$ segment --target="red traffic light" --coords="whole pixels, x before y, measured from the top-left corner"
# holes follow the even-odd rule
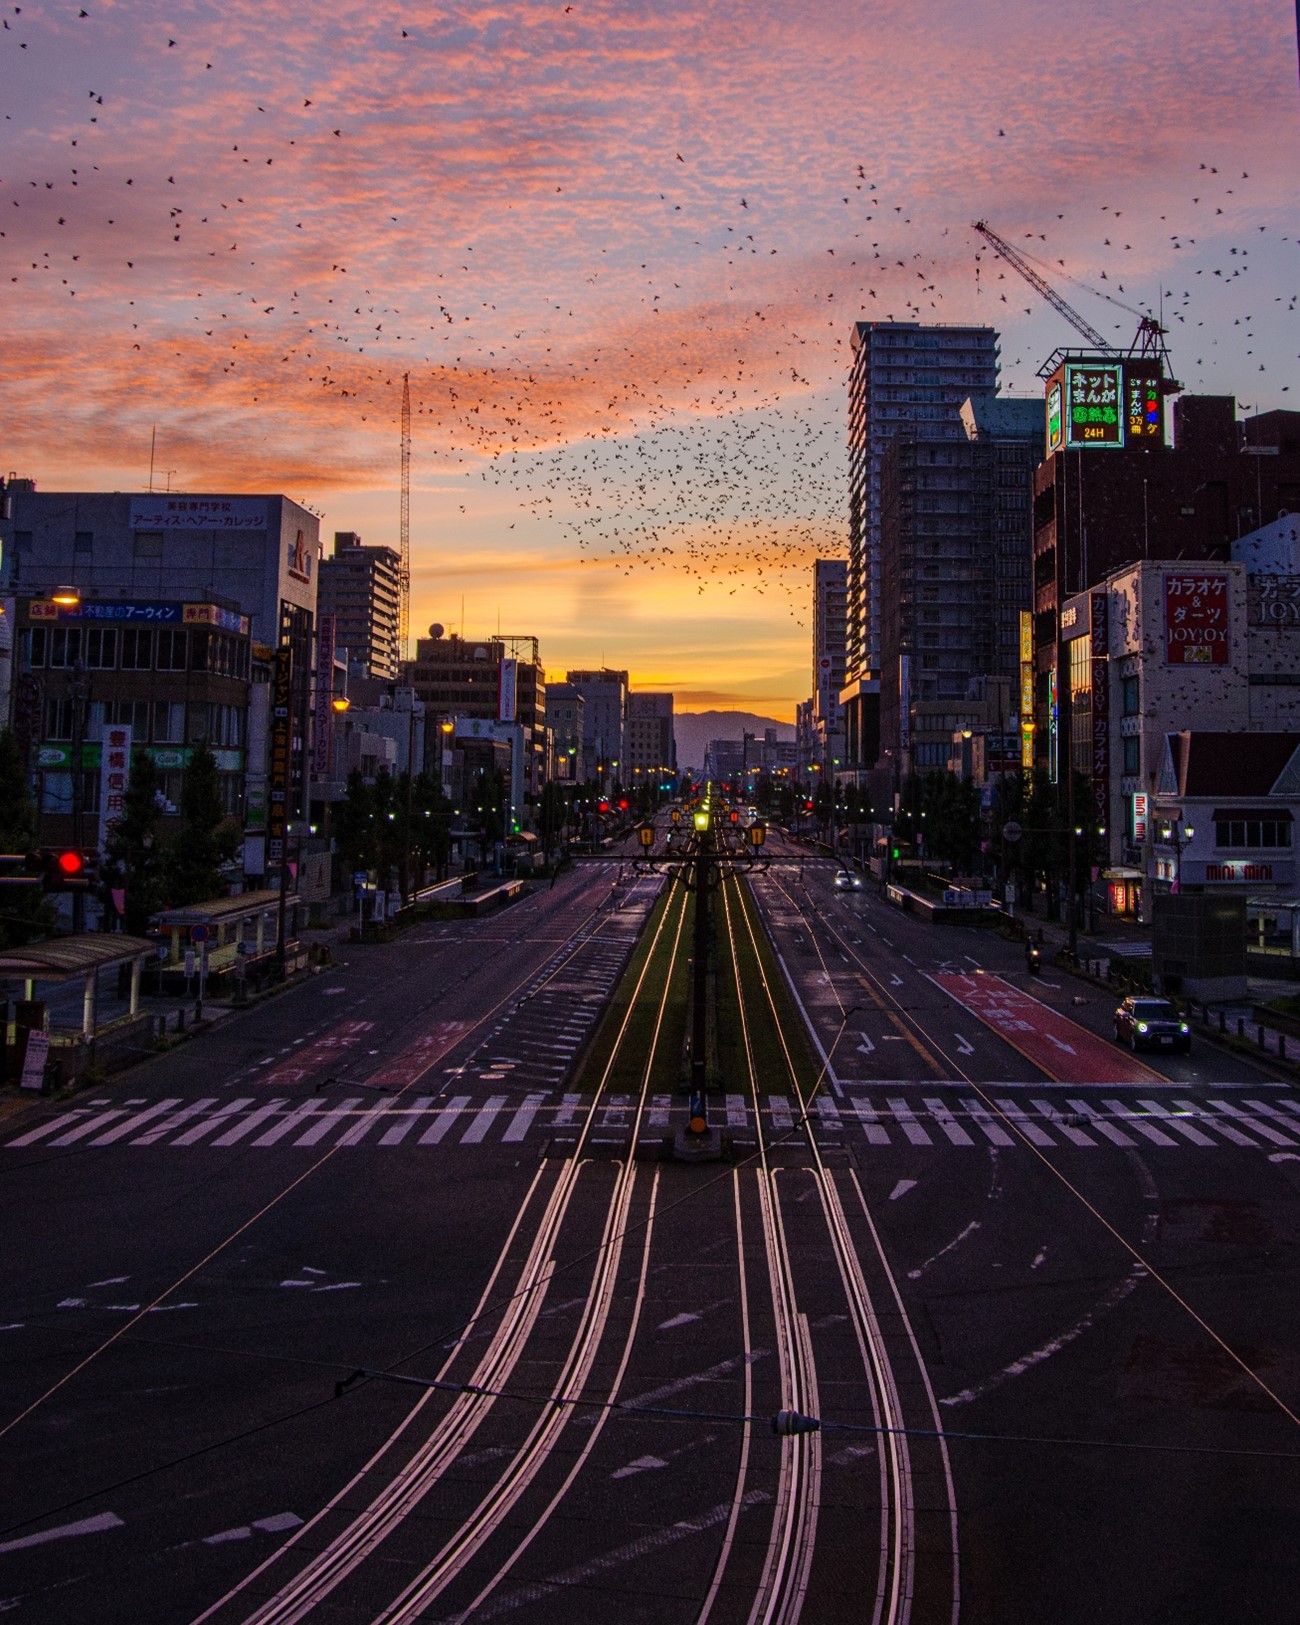
[[[627,799],[621,799],[618,803],[619,810],[627,811],[629,807],[629,803]]]
[[[83,873],[84,865],[81,853],[74,850],[64,850],[57,853],[56,860],[56,866],[64,878],[75,878]]]
[[[602,813],[607,813],[610,809],[610,804],[607,800],[603,799],[598,802],[598,810]]]

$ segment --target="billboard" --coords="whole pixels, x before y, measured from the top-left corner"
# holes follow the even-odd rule
[[[1164,402],[1166,387],[1162,362],[1151,357],[1096,357],[1065,359],[1048,378],[1045,386],[1046,448],[1049,455],[1059,450],[1136,448],[1164,445]]]
[[[516,720],[517,710],[517,661],[512,658],[503,658],[499,664],[498,713],[497,721],[512,722]]]
[[[1065,371],[1066,449],[1105,447],[1121,447],[1124,443],[1124,425],[1121,407],[1123,392],[1122,370],[1119,363],[1090,363],[1066,363]]]
[[[1166,573],[1164,579],[1165,665],[1225,666],[1229,662],[1229,582],[1226,574],[1191,570]]]

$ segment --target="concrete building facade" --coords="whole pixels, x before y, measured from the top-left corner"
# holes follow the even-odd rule
[[[901,429],[928,439],[963,440],[959,409],[969,395],[996,391],[998,374],[998,336],[992,328],[858,321],[851,336],[853,360],[849,383],[849,548],[846,615],[846,675],[841,697],[845,712],[847,773],[857,776],[869,769],[879,757],[880,681],[882,657],[881,475],[886,446]]]
[[[364,545],[356,532],[334,532],[334,556],[321,559],[318,583],[318,615],[322,639],[332,638],[334,648],[345,652],[349,671],[364,677],[395,681],[403,652],[400,648],[400,555],[395,549],[380,545]]]

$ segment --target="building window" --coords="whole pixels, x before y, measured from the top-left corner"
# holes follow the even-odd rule
[[[74,704],[70,698],[47,698],[45,708],[44,738],[53,741],[69,741],[73,738]]]
[[[1121,711],[1123,716],[1131,716],[1138,715],[1140,711],[1140,678],[1136,675],[1121,678]]]
[[[53,627],[49,629],[47,662],[49,666],[55,668],[67,668],[75,665],[81,660],[82,642],[82,631],[78,628]]]
[[[1123,772],[1128,775],[1137,774],[1140,770],[1140,738],[1136,736],[1124,736],[1122,742],[1122,748]]]
[[[48,629],[44,627],[32,627],[26,631],[29,670],[45,667],[47,662],[48,640]]]
[[[156,670],[181,671],[186,670],[187,660],[187,632],[183,629],[159,628],[157,633],[156,654]]]
[[[139,530],[134,533],[134,557],[139,558],[163,558],[163,531],[153,531]]]
[[[183,702],[169,702],[163,701],[153,703],[152,739],[155,743],[180,744],[184,739],[185,706]]]
[[[74,536],[74,553],[87,554],[93,552],[94,544],[93,532],[88,531],[75,531]]]
[[[117,629],[89,628],[84,631],[84,663],[87,668],[102,669],[111,669],[116,666],[117,648]]]
[[[153,629],[127,628],[121,633],[121,644],[120,665],[122,670],[149,670],[152,665],[153,639]]]
[[[1216,848],[1272,849],[1290,848],[1292,825],[1289,820],[1261,818],[1216,821]]]

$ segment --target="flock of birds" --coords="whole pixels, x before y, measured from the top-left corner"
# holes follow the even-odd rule
[[[422,268],[429,254],[430,217],[370,216],[398,238],[366,272],[344,262],[354,216],[323,207],[332,185],[348,176],[349,124],[304,93],[292,105],[257,99],[199,174],[165,152],[127,166],[114,154],[113,125],[138,111],[103,85],[83,85],[82,123],[68,126],[39,172],[0,176],[0,277],[46,315],[90,304],[100,355],[134,377],[170,372],[227,423],[253,408],[256,433],[273,439],[265,419],[290,412],[363,438],[373,461],[396,470],[398,404],[409,375],[419,466],[501,487],[516,515],[568,533],[583,556],[616,560],[627,572],[662,571],[726,593],[770,593],[805,620],[812,558],[843,553],[847,510],[844,389],[854,320],[982,321],[1017,336],[1036,297],[972,230],[936,227],[853,164],[833,195],[842,225],[818,248],[792,242],[752,192],[720,203],[684,181],[691,154],[664,153],[634,232],[586,252],[565,293],[543,293],[537,277],[515,286],[506,220],[420,276],[403,267],[400,245],[419,243]],[[1250,277],[1273,225],[1247,220],[1250,177],[1201,161],[1188,190],[1154,223],[1102,204],[1092,251],[1108,267],[1095,274],[1114,305],[1114,343],[1126,343],[1137,311],[1152,311],[1124,270],[1182,253],[1194,262],[1185,278],[1166,278],[1155,303],[1186,381],[1222,338],[1239,372],[1293,368],[1290,356],[1256,354],[1263,317],[1295,314],[1298,296],[1257,289]],[[1086,239],[1077,207],[1017,243],[1053,284],[1075,281],[1056,238]],[[0,50],[52,49],[29,35],[30,8],[9,4]],[[222,70],[166,34],[154,54],[183,64],[189,83]],[[67,8],[78,27],[95,27],[95,5]],[[1215,220],[1227,214],[1241,239],[1229,243]],[[1151,226],[1167,235],[1167,253],[1157,255]]]

